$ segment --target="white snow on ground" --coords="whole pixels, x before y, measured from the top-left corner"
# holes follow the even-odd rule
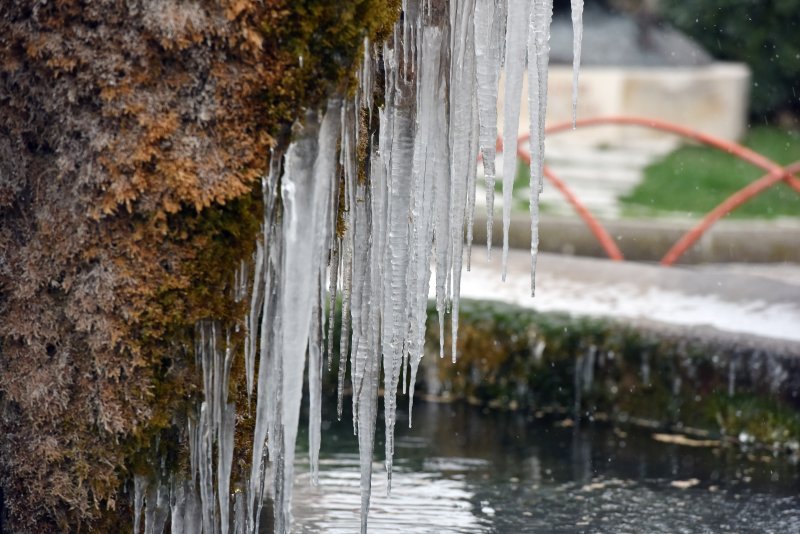
[[[473,258],[471,271],[462,275],[462,298],[502,301],[545,312],[556,311],[578,315],[601,316],[622,319],[645,320],[677,325],[710,326],[723,331],[748,334],[784,340],[800,341],[800,301],[735,300],[726,298],[713,287],[708,287],[706,294],[701,295],[645,284],[637,284],[635,280],[621,277],[615,282],[586,280],[564,271],[556,272],[558,266],[544,260],[538,268],[536,298],[530,297],[527,261],[510,262],[507,282],[501,282],[498,262],[487,263],[482,256]],[[514,251],[517,255],[527,257],[528,252]],[[607,261],[597,259],[598,265]]]

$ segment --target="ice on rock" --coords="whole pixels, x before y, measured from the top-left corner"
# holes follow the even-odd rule
[[[356,72],[357,89],[346,98],[331,99],[324,114],[311,109],[293,129],[292,141],[270,153],[269,174],[262,179],[265,221],[252,258],[232,272],[231,297],[247,309],[242,321],[227,326],[210,318],[197,323],[194,348],[197,368],[202,372],[203,396],[186,422],[191,471],[184,478],[164,472],[163,459],[153,459],[158,476],[134,476],[134,531],[162,532],[169,520],[171,533],[259,533],[263,506],[271,496],[275,532],[290,532],[295,449],[306,359],[309,363],[309,455],[313,482],[317,483],[321,430],[323,360],[327,356],[330,371],[336,331],[339,327],[338,411],[341,416],[348,361],[352,386],[353,422],[359,445],[362,496],[361,531],[366,532],[371,489],[380,374],[384,372],[385,459],[390,489],[399,381],[408,386],[410,410],[413,406],[414,386],[424,349],[429,288],[435,264],[435,296],[440,328],[440,354],[444,355],[445,315],[452,312],[451,355],[456,357],[461,275],[465,233],[469,268],[478,159],[481,154],[486,178],[487,230],[491,237],[497,130],[496,104],[501,66],[505,64],[503,184],[503,274],[505,278],[522,84],[527,60],[529,80],[531,174],[532,268],[536,262],[538,198],[542,182],[551,0],[402,0],[403,15],[386,43],[363,42],[363,60]],[[245,386],[253,411],[252,459],[247,476],[232,480],[237,408],[228,398],[233,363],[237,353],[233,332],[242,332]],[[579,67],[583,1],[573,0],[575,94]],[[337,294],[341,296],[341,325],[334,320]]]

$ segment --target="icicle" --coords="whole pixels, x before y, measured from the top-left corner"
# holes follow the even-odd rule
[[[263,185],[264,197],[264,242],[269,243],[269,247],[265,248],[264,295],[261,319],[259,342],[259,364],[257,386],[257,399],[253,440],[253,451],[248,493],[248,524],[251,532],[257,532],[263,498],[265,481],[265,471],[264,460],[268,434],[274,433],[275,421],[277,414],[279,377],[275,347],[281,322],[278,314],[277,287],[282,274],[282,259],[283,247],[278,223],[277,202],[277,192],[282,158],[280,154],[273,152],[270,163],[270,173]],[[270,447],[277,447],[278,439],[270,439]]]
[[[227,534],[229,529],[230,487],[230,480],[233,456],[234,436],[234,430],[236,415],[235,405],[232,403],[226,405],[223,414],[218,443],[218,496],[220,511],[220,522],[222,534]]]
[[[361,67],[359,73],[359,92],[361,96],[361,106],[366,109],[371,111],[373,107],[373,97],[375,74],[375,64],[372,57],[371,50],[371,44],[368,37],[364,37],[363,46],[363,55]]]
[[[450,270],[452,250],[450,227],[450,217],[451,187],[449,157],[449,144],[446,140],[442,146],[436,148],[443,152],[443,161],[441,168],[437,168],[434,183],[434,200],[435,206],[434,233],[436,264],[436,306],[439,324],[439,335],[440,357],[444,357],[444,340],[445,336],[444,323],[448,297],[447,286]],[[449,135],[447,131],[447,122],[443,121],[443,131],[445,135]]]
[[[480,147],[483,159],[486,194],[487,226],[487,257],[491,258],[492,235],[494,210],[495,165],[497,134],[497,104],[499,77],[502,61],[506,22],[507,0],[476,0],[474,25],[475,39],[477,96],[477,104],[479,119],[479,129]]]
[[[147,490],[146,499],[145,530],[145,534],[161,534],[164,530],[168,514],[169,492],[167,487],[161,484],[151,483]]]
[[[319,457],[321,438],[322,369],[322,359],[320,350],[321,342],[321,336],[319,320],[319,304],[315,304],[313,311],[311,329],[308,350],[309,366],[308,375],[309,397],[309,460],[312,479],[312,484],[318,485]]]
[[[471,254],[474,226],[474,216],[476,196],[476,185],[477,163],[480,145],[478,136],[479,122],[476,95],[473,93],[472,115],[472,119],[470,131],[472,132],[469,157],[467,161],[469,165],[467,191],[468,196],[467,201],[466,216],[467,238],[467,263],[466,270],[470,272],[471,266]]]
[[[326,338],[327,367],[328,371],[332,371],[333,347],[335,328],[335,318],[338,277],[340,266],[340,255],[341,241],[337,234],[339,217],[340,199],[339,177],[335,174],[336,168],[331,179],[331,189],[327,217],[328,217],[323,246],[330,246],[328,263],[329,283],[329,295],[327,315],[328,328]],[[340,101],[329,102],[329,115],[332,111],[331,105],[341,107]],[[323,334],[325,322],[323,309]],[[336,151],[335,143],[332,150]],[[324,271],[321,276],[324,278]],[[326,147],[325,151],[330,150]]]
[[[257,348],[258,328],[258,324],[259,314],[263,305],[263,279],[265,267],[265,260],[264,245],[260,240],[256,245],[256,252],[254,260],[253,287],[252,287],[249,311],[247,315],[247,330],[245,340],[245,361],[246,383],[248,399],[252,396],[254,381],[255,360]],[[262,227],[262,234],[265,230]]]
[[[328,329],[326,337],[326,347],[327,369],[330,373],[332,369],[333,348],[335,329],[335,314],[337,290],[338,278],[340,259],[339,253],[340,249],[340,240],[334,237],[331,250],[329,269],[329,278],[328,323]]]
[[[225,353],[218,351],[216,335],[217,328],[215,323],[211,323],[210,328],[211,335],[204,350],[214,361],[212,366],[214,391],[205,391],[206,400],[212,399],[214,417],[210,425],[203,427],[203,438],[205,442],[206,454],[209,456],[215,439],[217,448],[217,500],[219,507],[220,526],[222,534],[227,534],[229,526],[230,481],[233,453],[233,442],[236,413],[234,403],[228,403],[228,387],[233,356],[230,338],[230,331],[226,333]],[[201,466],[213,487],[213,480],[209,474],[211,463],[207,466]],[[208,323],[201,323],[201,333],[210,327]],[[207,487],[203,495],[207,502],[209,492]],[[203,368],[204,375],[208,372]]]
[[[475,0],[459,0],[455,2],[452,18],[456,25],[453,29],[454,38],[450,74],[450,167],[451,171],[450,224],[452,255],[452,271],[450,275],[452,287],[452,312],[451,355],[454,363],[457,355],[457,336],[459,315],[460,285],[463,259],[464,227],[468,199],[467,186],[475,180],[469,176],[476,169],[470,160],[472,153],[472,117],[474,108],[475,70],[474,31],[473,17]]]
[[[410,205],[413,157],[414,118],[413,113],[414,99],[412,86],[398,76],[393,105],[389,109],[393,116],[392,125],[392,143],[390,157],[390,172],[388,176],[388,211],[384,285],[383,299],[382,349],[383,355],[386,440],[386,466],[389,479],[386,489],[390,489],[394,439],[396,396],[405,348],[404,343],[407,332],[407,272],[409,257],[409,230],[408,221]],[[394,73],[387,69],[387,78]]]
[[[364,360],[368,356],[363,348],[362,337],[369,334],[367,326],[370,314],[370,307],[364,305],[369,302],[370,294],[370,288],[367,284],[369,280],[369,236],[371,232],[371,226],[368,217],[367,191],[366,184],[359,182],[356,187],[356,194],[352,217],[354,228],[353,285],[351,304],[352,335],[351,379],[353,390],[353,416],[354,432],[357,433],[359,412],[358,403],[360,399],[359,390],[364,379],[363,374],[366,367]]]
[[[290,146],[286,158],[286,167],[282,180],[281,198],[283,203],[283,238],[285,245],[282,270],[285,274],[280,281],[280,300],[281,334],[279,343],[280,371],[282,382],[280,390],[282,445],[281,457],[277,458],[281,488],[276,487],[275,502],[275,528],[279,533],[291,529],[291,500],[293,485],[295,443],[298,429],[303,376],[312,311],[315,299],[315,284],[308,282],[315,280],[316,272],[313,263],[317,238],[322,232],[329,183],[314,180],[313,165],[317,152],[316,124],[313,114],[308,114],[301,137]]]
[[[577,116],[577,110],[579,83],[579,77],[583,29],[583,16],[584,0],[571,0],[571,14],[573,30],[573,75],[572,98],[572,116],[573,128],[575,128]]]
[[[214,494],[212,467],[213,463],[212,451],[213,449],[211,425],[211,416],[208,403],[204,401],[201,405],[200,410],[198,428],[202,429],[199,434],[199,471],[200,495],[203,532],[212,532],[216,521],[216,500]]]
[[[371,332],[365,332],[357,349],[359,360],[363,352],[365,356],[364,362],[365,367],[362,373],[362,379],[355,394],[359,396],[358,436],[361,480],[361,533],[366,534],[371,490],[372,461],[376,426],[377,408],[377,389],[380,371],[379,352],[375,350],[377,346],[377,340],[373,339],[378,330],[373,328]]]
[[[134,534],[141,534],[140,526],[140,522],[142,514],[144,499],[144,494],[147,488],[147,480],[145,476],[139,475],[134,475]]]
[[[350,349],[351,331],[351,301],[353,269],[354,230],[352,218],[357,176],[356,165],[356,124],[354,120],[354,105],[351,101],[342,107],[342,139],[341,162],[344,169],[345,186],[344,191],[344,201],[345,223],[344,236],[342,240],[342,308],[341,312],[342,320],[339,361],[337,414],[340,421],[342,414],[345,376]]]
[[[445,110],[440,104],[446,98],[446,81],[441,74],[440,63],[440,53],[442,42],[442,30],[436,27],[425,27],[422,34],[421,57],[427,58],[419,67],[417,83],[418,110],[413,163],[413,193],[411,214],[412,234],[411,260],[409,265],[410,333],[408,350],[410,354],[409,401],[409,426],[411,422],[415,383],[418,367],[424,351],[424,339],[427,314],[427,301],[431,274],[430,268],[435,211],[434,184],[438,173],[448,176],[448,151],[447,120]]]
[[[522,86],[526,54],[526,45],[530,7],[528,0],[509,0],[508,7],[505,64],[505,79],[503,137],[503,238],[502,279],[505,281],[507,271],[508,241],[512,203],[513,199],[512,194],[517,167],[517,159],[516,155]]]
[[[373,322],[378,314],[372,313],[370,304],[375,282],[379,280],[371,276],[372,263],[371,255],[375,253],[374,247],[370,247],[368,236],[372,231],[370,206],[366,184],[359,183],[355,208],[356,230],[356,240],[365,242],[363,246],[358,246],[354,259],[353,340],[352,374],[354,419],[358,438],[361,467],[362,511],[362,532],[366,532],[366,524],[371,488],[372,459],[377,401],[377,385],[380,353],[375,340],[375,330]]]
[[[247,534],[247,527],[246,510],[245,493],[241,491],[237,491],[235,494],[234,509],[234,534]]]
[[[529,76],[530,148],[531,158],[530,179],[531,247],[531,295],[535,293],[535,274],[539,241],[538,227],[539,211],[539,197],[543,183],[545,119],[547,100],[547,71],[549,59],[549,42],[553,0],[535,0],[530,17],[530,25],[528,38]]]
[[[358,398],[353,407],[358,411],[354,416],[358,422],[357,430],[359,446],[361,485],[361,533],[366,533],[371,491],[372,462],[378,403],[377,389],[379,384],[381,350],[381,313],[368,313],[372,302],[383,302],[384,259],[386,252],[386,242],[388,189],[386,167],[386,161],[373,147],[370,158],[370,187],[366,192],[370,207],[369,214],[362,219],[367,223],[372,236],[369,257],[368,277],[365,281],[365,295],[369,295],[369,299],[361,300],[364,311],[363,316],[369,320],[361,322],[361,332],[356,359],[360,380],[354,383],[354,396]],[[381,130],[380,139],[382,149],[391,146],[388,130]],[[380,110],[380,124],[385,124],[387,120],[385,110]]]
[[[328,210],[332,208],[331,201],[335,188],[336,167],[337,163],[336,154],[340,128],[341,103],[337,100],[330,100],[319,133],[317,158],[314,163],[314,183],[320,185],[315,192],[314,209],[321,209],[318,214],[319,226],[316,230],[315,240],[311,263],[312,269],[317,269],[317,275],[314,280],[315,290],[308,348],[309,360],[308,382],[309,386],[309,451],[312,480],[316,485],[318,476],[318,462],[321,437],[321,420],[322,358],[321,351],[324,309],[323,305],[324,265],[327,248],[333,234],[332,227],[333,222]]]

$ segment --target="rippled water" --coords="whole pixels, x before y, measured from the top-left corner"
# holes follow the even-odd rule
[[[650,432],[634,430],[619,431],[607,425],[587,424],[566,428],[557,422],[514,414],[483,410],[460,404],[451,405],[415,403],[413,430],[399,421],[392,495],[386,498],[383,463],[376,461],[369,532],[437,533],[514,532],[692,533],[753,532],[800,533],[800,473],[798,467],[779,460],[751,459],[740,453],[662,443],[652,439]],[[354,533],[359,529],[359,481],[357,447],[350,421],[325,423],[319,488],[311,486],[304,457],[300,459],[294,511],[296,532]]]

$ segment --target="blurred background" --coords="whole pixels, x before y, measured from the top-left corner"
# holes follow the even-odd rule
[[[655,119],[742,145],[783,166],[800,160],[800,0],[700,0],[689,2],[674,0],[602,0],[586,2],[577,119],[618,118]],[[763,175],[765,171],[723,151],[662,130],[627,125],[583,126],[574,131],[550,132],[546,144],[546,163],[590,212],[605,222],[626,258],[657,262],[681,234],[729,196]],[[737,207],[698,244],[689,248],[678,260],[683,262],[734,261],[757,262],[800,261],[799,241],[800,194],[781,182]],[[542,197],[542,250],[579,255],[606,255],[559,189],[546,180]],[[550,128],[562,126],[572,119],[572,27],[568,0],[556,1],[552,31],[547,123]],[[521,161],[514,187],[514,212],[528,213],[528,168]],[[521,221],[514,244],[524,249],[530,240]],[[525,97],[518,131],[523,134],[529,130]],[[758,240],[751,232],[758,227]],[[481,234],[479,221],[475,233]]]

